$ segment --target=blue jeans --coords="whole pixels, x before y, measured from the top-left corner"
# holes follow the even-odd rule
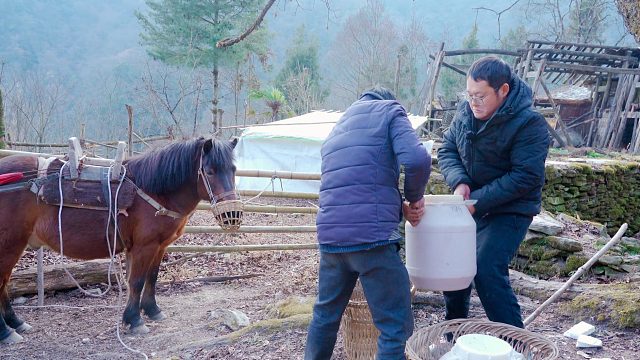
[[[520,307],[509,280],[508,266],[525,236],[528,228],[532,221],[532,216],[512,214],[495,214],[476,219],[477,227],[476,237],[477,257],[477,273],[473,282],[486,314],[491,321],[509,324],[517,327],[524,328]],[[446,311],[446,319],[467,318],[469,310],[469,302],[471,291],[471,285],[464,290],[444,292]]]
[[[413,315],[411,307],[410,288],[408,273],[397,252],[397,243],[393,243],[368,250],[345,253],[320,253],[319,282],[318,296],[313,312],[313,317],[309,327],[304,359],[309,360],[330,359],[334,348],[341,319],[356,282],[359,276],[372,315],[373,321],[380,333],[377,343],[378,347],[377,359],[405,359],[405,343],[413,331]]]

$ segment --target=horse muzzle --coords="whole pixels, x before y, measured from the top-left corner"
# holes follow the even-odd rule
[[[243,204],[241,200],[227,200],[223,201],[217,202],[211,204],[211,209],[216,220],[221,228],[226,231],[236,231],[239,229],[243,219]]]

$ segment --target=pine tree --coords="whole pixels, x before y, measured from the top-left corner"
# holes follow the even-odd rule
[[[287,58],[284,66],[275,79],[275,84],[277,88],[282,89],[284,95],[292,109],[297,114],[303,114],[310,111],[324,100],[326,93],[321,90],[318,55],[318,46],[315,39],[308,39],[306,35],[304,25],[298,31],[291,47],[287,51]]]
[[[236,35],[246,28],[255,18],[261,9],[262,0],[229,1],[219,0],[199,0],[185,1],[163,0],[145,0],[150,12],[146,15],[139,12],[136,15],[143,29],[141,36],[142,42],[152,57],[166,63],[186,67],[211,67],[213,82],[212,108],[214,132],[218,131],[217,126],[220,120],[222,112],[219,108],[219,81],[221,68],[232,67],[246,59],[249,54],[256,54],[262,58],[266,58],[266,29],[260,28],[253,32],[250,37],[239,43],[230,47],[216,48],[217,41]]]

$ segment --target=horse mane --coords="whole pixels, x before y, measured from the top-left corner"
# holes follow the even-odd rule
[[[166,146],[132,158],[125,163],[134,183],[144,191],[155,194],[166,194],[177,190],[187,182],[195,180],[200,162],[200,153],[205,142],[204,137],[183,142],[173,143]],[[233,165],[233,154],[231,146],[225,141],[212,139],[213,146],[212,150],[214,165],[217,169],[230,169]]]

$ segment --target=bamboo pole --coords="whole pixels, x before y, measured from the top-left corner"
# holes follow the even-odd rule
[[[185,233],[210,233],[214,234],[237,233],[287,233],[310,232],[316,232],[316,226],[241,226],[237,231],[227,231],[218,226],[185,226]]]
[[[19,142],[7,141],[6,144],[9,145],[19,147],[41,147],[60,148],[67,148],[69,144],[53,143],[35,143]]]
[[[317,214],[318,209],[314,207],[304,207],[282,206],[274,206],[252,205],[245,204],[243,207],[244,212],[266,213],[279,214],[304,213],[309,214]],[[197,205],[196,210],[211,210],[211,205],[207,202],[201,202]]]
[[[603,255],[612,247],[618,243],[626,231],[628,227],[627,223],[624,223],[611,240],[582,266],[577,270],[575,274],[568,279],[563,286],[559,289],[548,299],[542,304],[530,315],[525,319],[524,324],[526,326],[532,322],[544,309],[560,297],[560,295],[564,292],[580,277]]]
[[[241,170],[240,169],[236,171],[236,176],[247,177],[275,178],[285,179],[300,180],[320,180],[320,173],[307,173],[286,171],[266,170],[253,170],[249,169]]]
[[[259,195],[265,197],[287,198],[306,199],[318,199],[320,194],[310,193],[288,192],[257,191],[251,190],[238,190],[238,193],[243,196],[255,196]]]
[[[217,252],[225,253],[234,252],[250,251],[297,250],[313,250],[318,248],[318,244],[314,243],[312,244],[276,244],[254,245],[230,245],[208,246],[183,246],[173,245],[167,247],[166,252],[177,252],[194,253]]]

